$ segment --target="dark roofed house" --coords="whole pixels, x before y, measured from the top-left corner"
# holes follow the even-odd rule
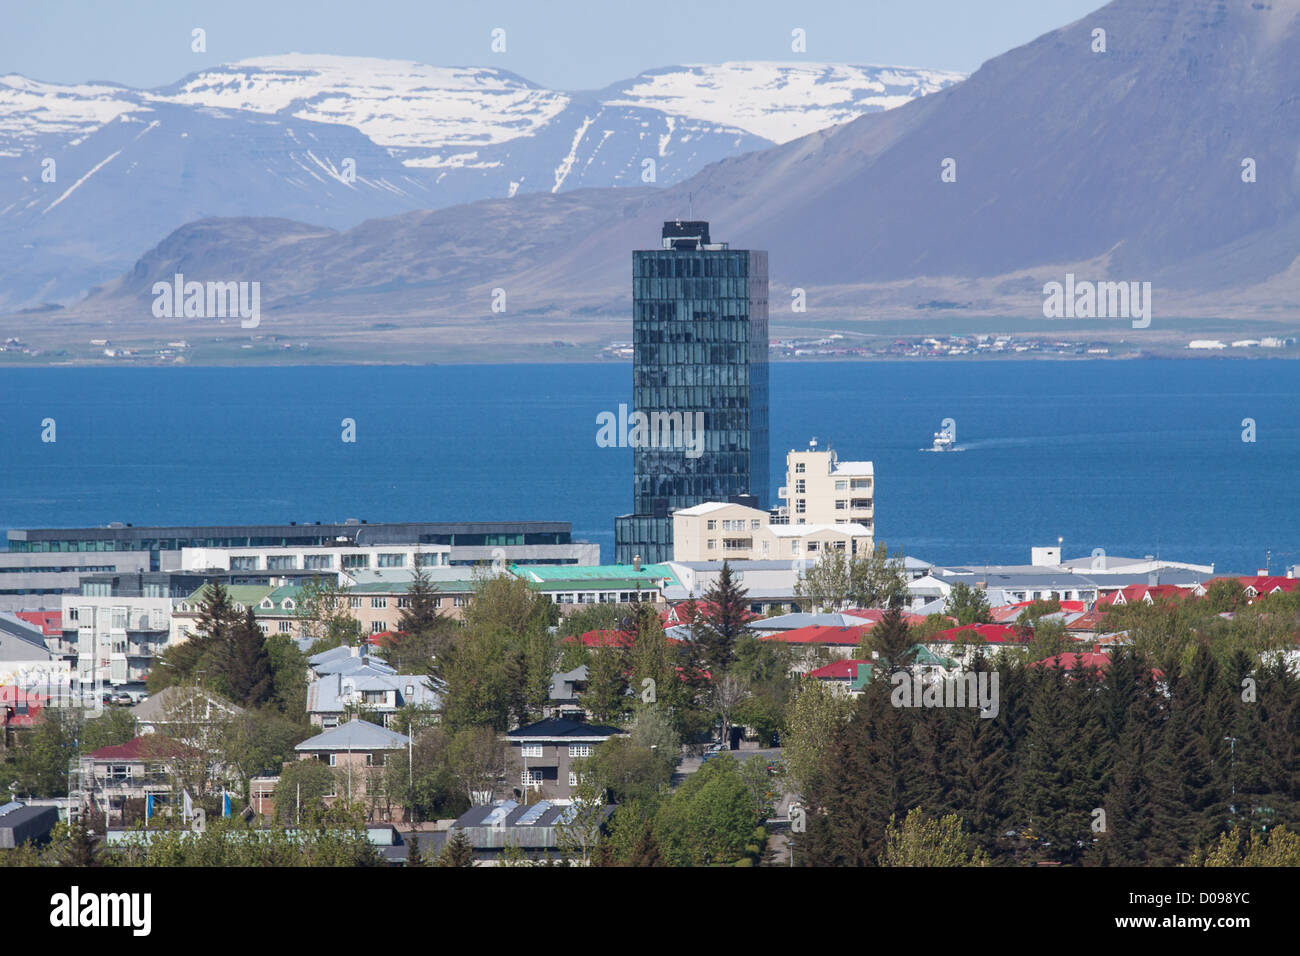
[[[590,724],[569,718],[549,718],[508,732],[507,740],[511,746],[511,760],[519,772],[519,785],[514,790],[521,796],[529,788],[544,800],[567,801],[571,799],[578,782],[572,763],[590,756],[596,746],[614,736],[626,734],[616,727]]]
[[[51,806],[31,806],[16,802],[11,802],[0,807],[0,850],[17,848],[28,842],[39,844],[45,842],[58,819],[58,810]]]
[[[455,821],[447,835],[448,840],[457,830],[463,832],[473,849],[476,860],[491,861],[499,859],[507,846],[518,847],[527,857],[538,858],[561,851],[563,829],[578,811],[573,803],[560,804],[545,800],[525,805],[509,800],[489,805],[473,807]],[[603,805],[601,815],[606,821],[615,808],[611,805]],[[439,853],[445,844],[444,840],[437,843]]]

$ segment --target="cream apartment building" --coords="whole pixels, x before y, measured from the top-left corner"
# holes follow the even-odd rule
[[[718,502],[708,502],[674,512],[674,562],[794,560],[817,561],[824,552],[835,550],[851,555],[870,549],[873,543],[870,528],[859,523],[809,524],[775,524],[768,512],[738,504]]]
[[[871,461],[840,461],[833,449],[819,450],[815,438],[806,451],[791,450],[787,455],[787,469],[785,485],[778,489],[778,495],[785,503],[777,508],[774,523],[819,525],[858,524],[865,527],[869,536],[874,534],[874,469]]]

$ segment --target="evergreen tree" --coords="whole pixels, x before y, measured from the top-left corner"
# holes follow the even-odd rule
[[[653,823],[646,819],[640,836],[637,841],[629,864],[638,867],[660,867],[665,865],[662,853],[654,832]]]
[[[454,622],[441,612],[439,592],[417,554],[413,577],[403,597],[406,606],[402,609],[397,625],[399,633],[393,640],[388,662],[401,673],[414,673],[427,671],[444,651],[453,634]]]
[[[225,691],[231,699],[249,708],[260,707],[271,698],[274,684],[264,633],[258,624],[253,607],[248,607],[241,621],[229,629],[225,639],[226,647],[221,674]]]
[[[612,645],[592,649],[586,689],[580,694],[583,705],[590,713],[593,720],[603,723],[618,722],[623,720],[629,705],[626,660],[626,650],[620,646]]]
[[[421,853],[417,834],[412,833],[409,838],[407,855],[405,866],[410,867],[420,867],[425,866],[422,851]]]
[[[700,643],[704,663],[710,670],[715,680],[734,661],[736,640],[748,630],[747,623],[752,616],[747,605],[747,591],[734,579],[728,562],[724,561],[720,574],[704,594],[704,606],[696,630],[696,641]]]
[[[224,639],[239,620],[239,615],[225,586],[220,581],[213,579],[205,588],[195,620],[195,627],[199,634],[214,642]]]
[[[473,848],[465,834],[463,829],[455,828],[443,847],[437,859],[437,865],[443,867],[468,867],[473,866]]]
[[[963,582],[960,582],[953,587],[945,602],[945,614],[956,618],[959,626],[972,624],[991,623],[992,619],[987,598],[983,590],[971,587]]]
[[[868,658],[873,653],[878,654],[883,666],[892,671],[909,669],[915,660],[917,652],[908,624],[899,606],[891,606],[877,623],[866,632],[864,642]]]

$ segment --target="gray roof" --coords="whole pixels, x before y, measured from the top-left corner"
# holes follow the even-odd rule
[[[154,722],[164,719],[167,708],[181,703],[186,693],[195,693],[201,696],[215,707],[231,714],[244,714],[243,708],[210,691],[173,685],[154,695],[129,709],[137,721]]]
[[[441,704],[441,689],[429,686],[428,675],[398,674],[369,669],[348,674],[328,674],[308,686],[306,709],[310,713],[341,713],[345,708],[345,696],[352,692],[396,690],[397,707],[411,705],[438,708]],[[408,695],[405,689],[410,686],[412,693]]]
[[[325,731],[296,745],[295,750],[300,752],[319,751],[373,750],[398,749],[406,747],[410,741],[408,737],[385,728],[359,719],[353,720]]]
[[[549,696],[552,701],[565,700],[572,700],[577,698],[577,692],[575,684],[588,681],[588,665],[581,665],[571,671],[552,674]]]
[[[308,665],[318,675],[344,674],[381,673],[394,674],[395,670],[382,660],[362,650],[345,645],[341,645],[308,657]]]
[[[0,660],[19,661],[51,661],[52,657],[45,642],[41,628],[19,618],[11,612],[0,612]]]
[[[839,613],[823,613],[819,614],[800,612],[795,612],[753,621],[747,625],[751,630],[770,632],[785,631],[810,626],[829,626],[834,627],[859,626],[869,623],[865,618]]]

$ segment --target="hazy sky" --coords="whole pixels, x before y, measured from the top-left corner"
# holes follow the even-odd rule
[[[743,59],[793,60],[904,65],[972,72],[985,60],[1100,8],[1104,0],[649,0],[455,0],[221,0],[217,3],[188,0],[6,0],[0,37],[0,71],[56,82],[106,80],[140,88],[168,84],[205,67],[249,57],[289,52],[322,53],[407,59],[437,65],[489,65],[511,70],[540,85],[563,90],[597,89],[655,66]],[[496,26],[506,29],[506,53],[490,51],[490,33]],[[191,29],[206,29],[207,53],[191,52]],[[791,52],[791,30],[806,30],[807,53]]]

